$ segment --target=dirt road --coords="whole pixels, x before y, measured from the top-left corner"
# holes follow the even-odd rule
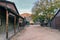
[[[20,32],[15,36],[10,40],[60,40],[60,32],[58,30],[49,28],[50,27],[42,27],[39,25],[31,25],[27,27],[25,27],[25,29]]]

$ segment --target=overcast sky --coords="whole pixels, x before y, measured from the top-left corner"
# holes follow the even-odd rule
[[[36,0],[8,0],[14,2],[15,3],[17,8],[19,12],[20,13],[27,12],[31,12],[31,10],[34,4],[35,1],[36,3]]]

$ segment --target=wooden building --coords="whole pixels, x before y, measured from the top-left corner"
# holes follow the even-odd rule
[[[53,28],[60,29],[60,8],[52,19],[48,24],[48,26],[52,27]]]
[[[14,3],[9,1],[0,1],[0,33],[2,33],[6,32],[6,39],[10,38],[8,36],[8,32],[14,29],[14,35],[17,31],[18,25],[18,20],[19,18],[23,19],[20,15],[19,17],[19,13]]]

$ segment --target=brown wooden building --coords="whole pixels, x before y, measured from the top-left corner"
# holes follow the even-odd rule
[[[52,27],[53,28],[60,29],[60,8],[52,19],[48,24],[48,26]]]
[[[15,30],[14,31],[14,35],[17,31],[18,25],[18,20],[19,18],[23,19],[20,15],[19,17],[19,13],[14,3],[9,1],[0,1],[0,33],[2,33],[6,32],[6,37],[8,40],[9,36],[8,35],[9,31]]]

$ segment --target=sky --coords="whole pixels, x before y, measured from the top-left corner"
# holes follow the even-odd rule
[[[18,10],[20,14],[24,13],[25,12],[31,13],[31,10],[34,4],[37,0],[8,0],[14,2],[15,3]]]

